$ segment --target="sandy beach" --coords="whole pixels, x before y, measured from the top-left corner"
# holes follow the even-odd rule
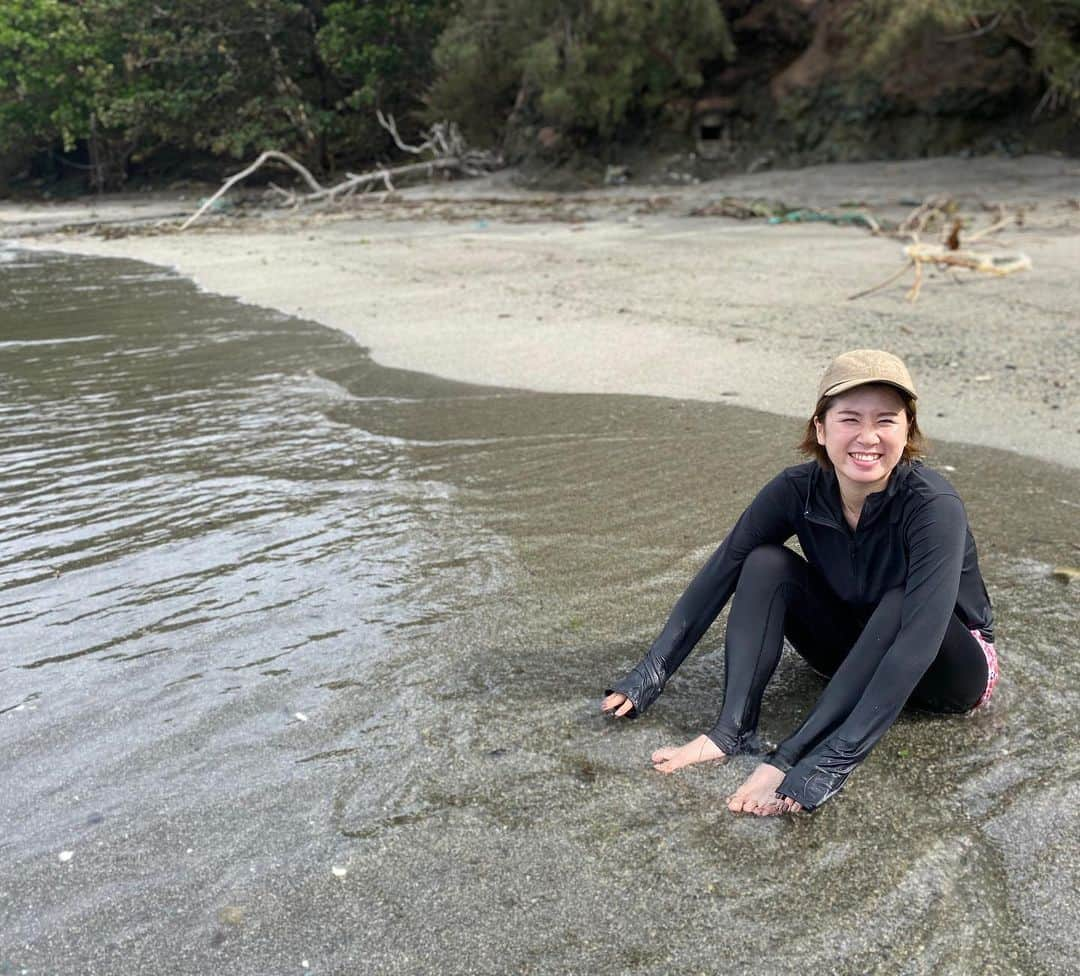
[[[0,518],[0,779],[0,974],[470,974],[642,976],[716,972],[872,976],[1072,976],[1078,901],[1080,662],[1075,583],[1055,568],[1076,565],[1076,221],[1069,161],[947,160],[776,173],[678,190],[634,187],[552,197],[495,180],[363,201],[351,214],[302,216],[233,208],[183,236],[168,228],[198,203],[192,191],[1,210],[0,307],[4,308],[0,450],[9,489]],[[837,350],[865,343],[901,351],[920,382],[934,456],[964,499],[994,610],[1002,677],[990,705],[964,717],[906,711],[840,794],[812,817],[735,817],[724,804],[766,750],[797,728],[825,685],[794,651],[783,655],[763,701],[757,752],[659,777],[647,757],[710,726],[726,685],[722,620],[706,635],[641,721],[610,723],[597,710],[602,690],[639,660],[690,579],[757,488],[788,462],[820,368]],[[832,209],[857,200],[893,221],[931,192],[963,194],[963,212],[982,227],[1001,201],[1025,223],[999,235],[1032,258],[1032,271],[1005,279],[930,277],[917,305],[904,302],[908,281],[856,302],[846,298],[899,266],[901,243],[854,227],[691,216],[724,195]],[[189,278],[123,257],[178,267]]]
[[[135,196],[60,205],[0,205],[0,237],[30,246],[93,255],[132,258],[173,267],[204,289],[340,328],[368,348],[377,363],[469,382],[549,392],[640,394],[732,403],[789,416],[805,416],[821,369],[837,352],[856,347],[886,347],[906,359],[920,387],[923,425],[930,437],[1001,448],[1072,467],[1080,466],[1080,410],[1075,390],[1080,348],[1080,161],[1028,156],[1020,159],[944,159],[825,166],[744,176],[686,187],[623,187],[559,196],[517,189],[505,173],[489,179],[404,191],[389,201],[370,196],[343,214],[260,212],[247,217],[210,218],[180,235],[174,215],[195,210],[198,195]],[[693,216],[692,211],[724,197],[780,199],[788,206],[840,212],[856,206],[880,218],[900,218],[935,193],[956,199],[969,232],[987,226],[1002,212],[1022,219],[995,236],[997,251],[1027,253],[1033,270],[1008,277],[930,272],[916,304],[905,300],[911,274],[869,297],[848,299],[902,267],[902,241],[852,226]]]

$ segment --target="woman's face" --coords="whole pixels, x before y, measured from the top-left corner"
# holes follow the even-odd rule
[[[868,385],[854,388],[838,396],[822,418],[814,418],[818,443],[824,447],[841,483],[841,487],[857,491],[861,494],[881,490],[900,459],[907,442],[909,425],[902,397],[894,388],[883,385]]]

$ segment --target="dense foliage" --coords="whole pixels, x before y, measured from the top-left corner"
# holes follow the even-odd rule
[[[570,4],[559,0],[464,0],[434,52],[439,75],[429,98],[432,115],[454,116],[472,133],[489,136],[500,128],[509,112],[585,137],[615,137],[627,122],[648,121],[673,97],[702,88],[704,63],[734,57],[734,48],[724,15],[716,0],[591,0]]]
[[[688,117],[684,108],[702,94],[739,95],[740,133],[750,132],[764,117],[791,120],[807,105],[853,105],[834,90],[858,85],[865,94],[903,58],[917,36],[979,38],[978,44],[1005,46],[1031,79],[1041,112],[1080,112],[1080,0],[833,0],[815,5],[798,0],[281,0],[168,0],[4,0],[0,5],[0,184],[29,165],[86,171],[92,185],[118,187],[134,172],[183,173],[200,166],[212,170],[266,148],[282,149],[325,173],[388,153],[393,145],[375,120],[375,107],[395,113],[407,135],[425,120],[452,118],[478,143],[503,143],[514,133],[529,135],[519,145],[552,149],[626,142]],[[825,18],[836,20],[863,73],[833,73],[825,96],[806,96],[787,115],[768,106],[783,97],[768,82],[794,62]]]
[[[80,151],[81,162],[99,183],[117,185],[132,167],[162,152],[240,158],[270,147],[290,152],[323,169],[333,169],[337,157],[372,156],[388,147],[388,136],[375,124],[373,106],[404,113],[417,109],[430,79],[432,50],[448,6],[440,0],[301,2],[297,0],[171,0],[167,5],[128,0],[6,0],[0,7],[0,152],[9,158],[37,150]]]
[[[864,0],[852,6],[849,16],[849,26],[852,31],[876,37],[869,54],[876,64],[886,60],[918,30],[933,24],[947,39],[995,34],[1012,39],[1030,50],[1033,66],[1046,80],[1045,102],[1054,106],[1065,105],[1080,111],[1080,0],[935,0],[908,0],[901,4],[886,0]]]

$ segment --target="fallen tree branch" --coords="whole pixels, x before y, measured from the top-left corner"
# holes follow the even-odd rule
[[[479,176],[502,167],[502,158],[498,154],[468,148],[458,126],[452,122],[435,123],[424,135],[424,141],[415,147],[405,143],[398,132],[393,116],[377,111],[377,120],[389,133],[399,149],[412,155],[430,154],[430,159],[391,167],[381,166],[370,171],[358,174],[347,172],[344,180],[332,186],[321,185],[304,166],[285,153],[274,150],[263,152],[250,166],[228,178],[215,194],[204,202],[178,229],[184,231],[204,214],[235,185],[255,172],[265,164],[272,162],[284,163],[294,169],[309,187],[310,192],[300,195],[270,183],[270,189],[281,197],[284,206],[294,207],[315,202],[333,203],[351,196],[355,191],[382,182],[386,193],[397,192],[393,180],[400,177],[412,177],[423,174],[430,180],[437,174],[454,173],[467,176]]]
[[[968,249],[950,249],[947,244],[932,244],[915,241],[904,248],[905,262],[897,271],[880,283],[868,289],[849,296],[847,300],[855,300],[879,291],[900,278],[910,270],[914,269],[914,281],[906,299],[911,303],[917,300],[922,287],[924,266],[930,265],[947,270],[961,269],[1001,277],[1031,269],[1032,263],[1028,256],[1020,252],[1003,255],[992,255]]]
[[[956,282],[955,271],[964,270],[1001,277],[1031,269],[1031,258],[1020,252],[992,254],[973,249],[972,245],[991,246],[1003,243],[987,239],[1012,223],[1020,223],[1021,213],[1007,215],[1002,207],[995,208],[995,217],[988,226],[961,237],[965,222],[957,213],[955,201],[946,197],[929,197],[901,223],[893,236],[910,238],[910,243],[903,247],[904,262],[900,268],[879,284],[849,296],[847,300],[855,300],[879,291],[905,275],[909,270],[914,272],[913,283],[906,296],[909,302],[917,302],[923,283],[925,266],[932,266],[948,272]],[[924,243],[919,236],[935,219],[941,222],[940,243]]]
[[[234,185],[256,171],[266,162],[274,160],[286,163],[299,173],[316,193],[323,190],[322,185],[318,183],[307,168],[285,153],[274,150],[264,151],[248,168],[229,178],[215,194],[203,203],[199,210],[185,221],[179,229],[183,231],[198,219],[204,213]]]
[[[282,206],[293,208],[297,205],[297,201],[295,192],[283,188],[272,182],[268,182],[268,187],[271,192],[277,194],[282,200]]]
[[[944,222],[956,209],[955,203],[949,196],[929,197],[902,221],[896,230],[896,236],[907,236],[917,239],[918,235],[922,233],[933,220],[938,219]]]
[[[956,267],[999,276],[1005,276],[1019,271],[1030,270],[1032,265],[1029,256],[1019,252],[1007,255],[990,255],[970,250],[949,250],[940,245],[920,243],[916,242],[904,248],[904,253],[918,264],[932,264],[942,267]]]
[[[385,116],[380,109],[376,109],[376,117],[381,127],[385,129],[391,136],[396,146],[404,152],[416,155],[422,154],[435,148],[430,138],[419,146],[412,146],[404,142],[398,132],[393,115]]]
[[[972,243],[997,232],[1012,223],[1016,218],[1012,216],[1001,216],[989,226],[968,236],[968,243]]]
[[[345,180],[335,186],[323,189],[316,193],[309,194],[305,199],[312,202],[326,198],[332,199],[347,191],[351,192],[364,185],[382,181],[390,193],[395,189],[391,181],[393,177],[412,175],[425,171],[430,177],[436,172],[461,168],[461,161],[455,158],[437,159],[418,163],[406,164],[388,169],[381,168],[361,174],[347,173]]]
[[[869,295],[886,287],[902,276],[912,267],[913,261],[910,261],[902,265],[900,269],[878,284],[870,288],[847,297],[848,301],[853,300]]]

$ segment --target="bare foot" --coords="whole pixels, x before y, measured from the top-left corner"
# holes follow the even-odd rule
[[[803,808],[801,806],[798,802],[788,797],[780,797],[782,808],[780,812],[785,813],[796,813],[801,812]]]
[[[776,791],[785,777],[784,771],[766,763],[760,763],[749,777],[728,800],[728,808],[733,812],[751,813],[763,816],[777,815],[781,813],[798,812],[802,809],[800,805],[789,798],[776,796]]]
[[[720,761],[726,758],[725,753],[705,735],[701,735],[681,747],[663,747],[653,753],[651,759],[657,771],[668,774],[686,766],[702,762]]]

